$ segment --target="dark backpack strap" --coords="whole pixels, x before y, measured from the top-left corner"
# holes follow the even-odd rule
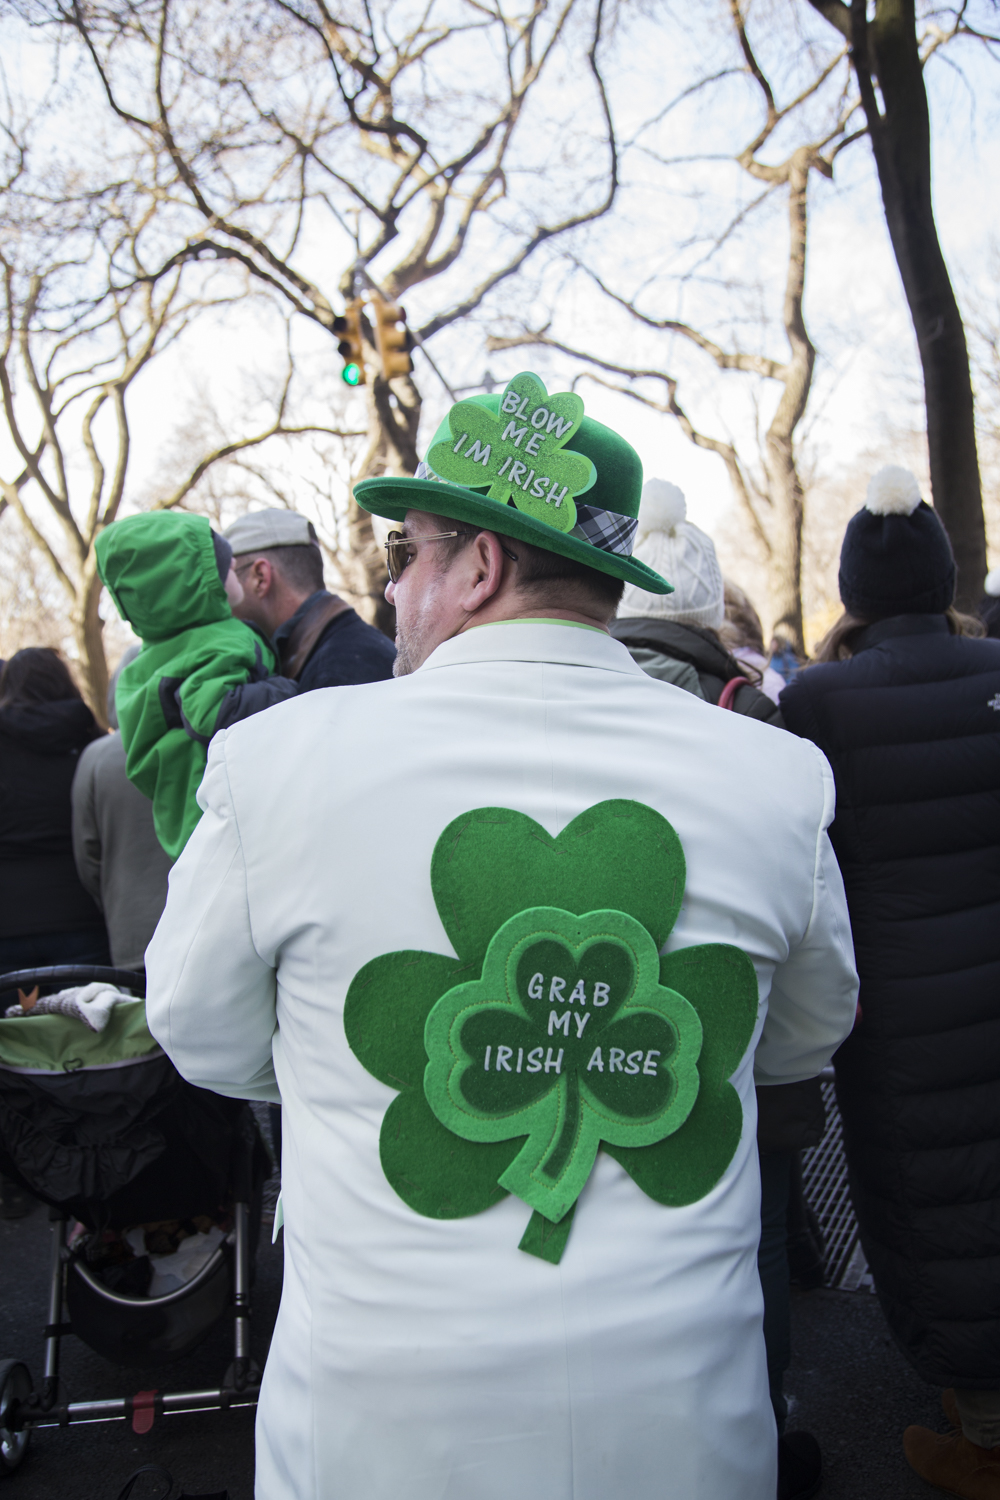
[[[332,595],[311,609],[284,644],[282,656],[282,674],[294,680],[298,679],[319,639],[330,622],[352,607],[336,595]]]

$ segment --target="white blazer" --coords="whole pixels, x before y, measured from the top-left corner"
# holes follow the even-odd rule
[[[853,1025],[857,986],[844,890],[826,831],[835,809],[832,773],[813,745],[648,678],[606,633],[558,622],[516,622],[477,627],[441,645],[414,675],[395,681],[310,692],[216,736],[199,798],[205,814],[171,874],[168,905],[147,955],[149,1026],[185,1078],[223,1094],[283,1103],[284,1288],[257,1417],[257,1500],[774,1500],[776,1447],[766,1376],[756,1258],[760,1212],[753,1079],[772,1084],[815,1076]],[[454,955],[432,899],[429,862],[440,834],[456,816],[483,805],[517,809],[555,835],[583,810],[611,798],[637,799],[670,820],[688,861],[685,898],[665,951],[711,941],[738,945],[753,961],[759,988],[758,1028],[732,1081],[744,1105],[744,1135],[727,1170],[706,1197],[684,1208],[666,1208],[645,1195],[612,1157],[599,1153],[558,1266],[516,1249],[531,1210],[514,1195],[472,1218],[423,1218],[398,1197],[380,1169],[379,1129],[395,1093],[363,1068],[346,1042],[342,1009],[351,980],[369,959],[404,948]]]

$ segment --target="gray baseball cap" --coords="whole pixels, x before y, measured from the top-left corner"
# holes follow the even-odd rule
[[[282,547],[318,545],[314,528],[307,518],[296,512],[278,507],[251,512],[241,517],[226,528],[223,534],[237,556]]]

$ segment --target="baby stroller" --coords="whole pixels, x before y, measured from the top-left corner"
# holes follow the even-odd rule
[[[108,968],[63,966],[0,975],[0,992],[29,991],[36,985],[50,991],[100,981],[130,992],[110,1009],[103,1030],[93,1031],[75,1015],[30,1013],[0,1020],[0,1172],[49,1205],[52,1237],[43,1379],[37,1384],[19,1359],[0,1360],[0,1477],[19,1468],[34,1428],[130,1418],[137,1433],[150,1430],[156,1415],[256,1405],[261,1374],[250,1358],[250,1283],[269,1159],[249,1105],[194,1087],[181,1078],[145,1026],[144,975]],[[172,1363],[191,1353],[231,1305],[234,1311],[233,1359],[217,1388],[143,1393],[106,1400],[65,1400],[59,1376],[60,1340],[71,1332],[109,1360],[126,1367]],[[150,1243],[150,1226],[162,1232],[176,1225],[178,1254],[160,1257],[141,1253]]]

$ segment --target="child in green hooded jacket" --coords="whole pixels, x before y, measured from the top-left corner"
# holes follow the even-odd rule
[[[112,524],[96,540],[98,572],[120,612],[144,642],[138,656],[121,671],[115,700],[130,779],[152,802],[155,831],[163,847],[173,858],[180,854],[202,814],[195,797],[207,763],[207,748],[213,734],[225,724],[296,692],[296,684],[274,677],[259,702],[233,709],[248,684],[264,684],[276,667],[276,657],[266,637],[232,615],[230,600],[237,603],[242,595],[229,544],[212,530],[206,518],[181,512],[159,512],[128,517]]]

